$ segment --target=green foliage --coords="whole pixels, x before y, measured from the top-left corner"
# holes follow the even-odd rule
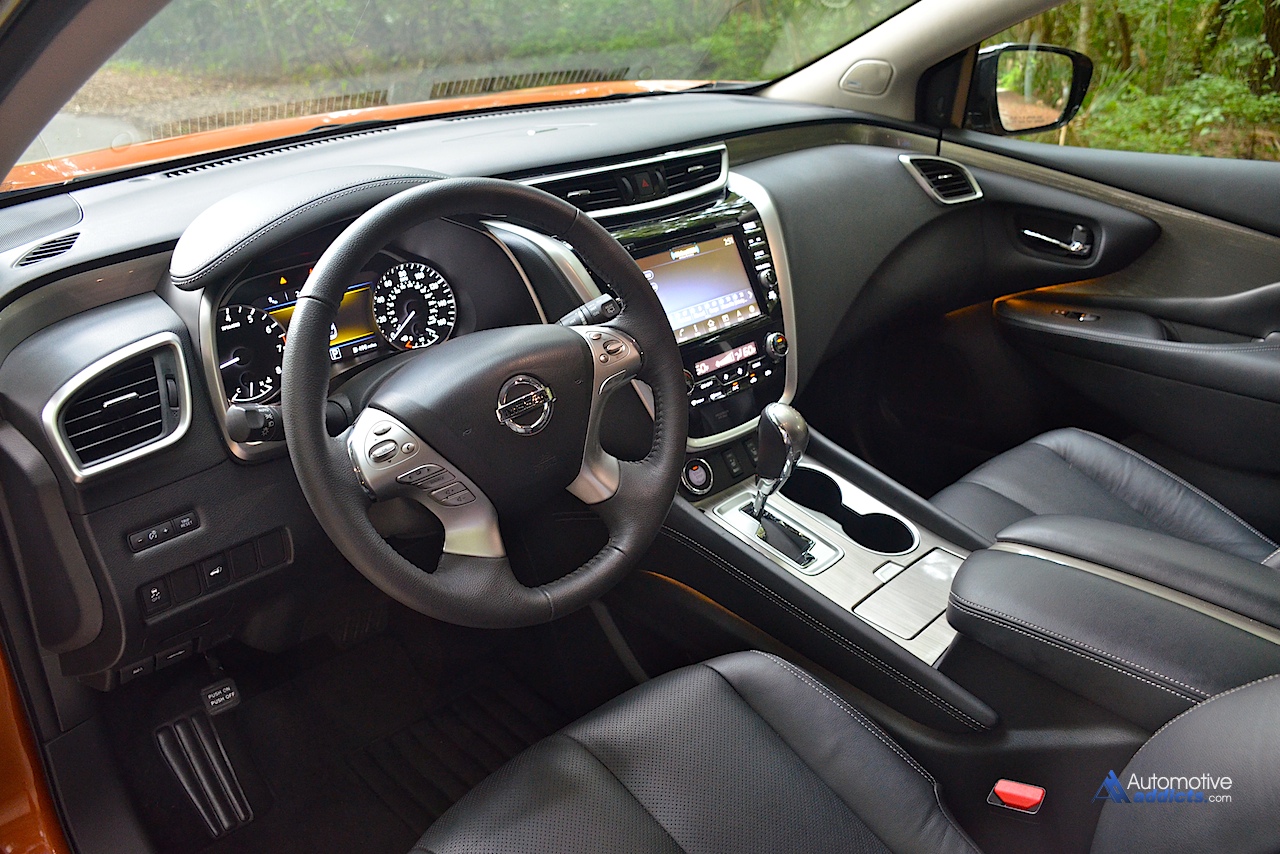
[[[1276,72],[1280,47],[1280,0],[1075,0],[1018,25],[991,41],[1048,42],[1083,51],[1095,61],[1095,77],[1081,115],[1063,132],[1043,136],[1042,141],[1124,150],[1280,160],[1280,75]]]

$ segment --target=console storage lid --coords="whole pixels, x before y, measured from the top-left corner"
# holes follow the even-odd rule
[[[1112,522],[1067,515],[1032,516],[1009,526],[997,534],[997,541],[1035,547],[1099,564],[1222,607],[1248,618],[1280,629],[1280,569],[1161,533]]]
[[[1153,729],[1212,695],[1280,671],[1280,631],[1182,595],[1164,596],[1100,575],[1081,560],[1069,566],[1044,556],[1015,553],[999,546],[970,554],[953,582],[946,617],[957,631],[1033,671],[1139,725]]]

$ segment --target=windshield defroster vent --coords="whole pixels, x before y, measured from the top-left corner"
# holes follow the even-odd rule
[[[902,155],[899,159],[927,192],[937,201],[943,204],[955,204],[981,199],[983,194],[972,174],[960,163],[947,159],[914,155]]]
[[[186,431],[190,417],[190,402],[185,366],[177,337],[171,333],[161,333],[140,341],[85,368],[63,387],[46,406],[43,414],[46,429],[77,480],[172,444]]]
[[[666,154],[662,156],[564,174],[529,179],[523,182],[560,197],[595,217],[622,215],[675,205],[705,195],[717,194],[723,190],[728,181],[727,150],[723,145]]]
[[[166,178],[180,177],[205,171],[227,165],[245,162],[284,152],[328,144],[334,142],[396,130],[399,126],[389,126],[342,133],[336,132],[332,135],[283,145],[239,155],[212,160],[164,172]]]
[[[25,267],[64,254],[72,248],[79,236],[78,231],[43,242],[23,255],[16,263],[16,267]]]

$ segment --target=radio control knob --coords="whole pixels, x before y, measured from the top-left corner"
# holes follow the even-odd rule
[[[789,351],[789,342],[784,334],[775,332],[768,335],[765,340],[765,349],[768,355],[775,361],[779,361],[785,357]]]
[[[693,375],[689,370],[685,369],[683,372],[686,385],[686,389],[687,393],[692,393],[695,383]]]
[[[775,271],[771,268],[759,272],[758,279],[763,286],[770,288],[776,285],[778,280]]]

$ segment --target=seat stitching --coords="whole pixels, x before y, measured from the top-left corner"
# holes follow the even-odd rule
[[[1280,674],[1274,674],[1269,676],[1263,677],[1225,691],[1210,697],[1181,713],[1160,727],[1139,749],[1130,760],[1131,763],[1142,750],[1159,736],[1167,729],[1178,721],[1214,701],[1255,685],[1279,678]]]
[[[981,612],[973,610],[953,601],[951,605],[961,612],[990,623],[1001,629],[1014,632],[1081,658],[1088,662],[1102,666],[1121,674],[1150,685],[1184,700],[1194,703],[1199,701],[1203,698],[1185,695],[1181,692],[1098,659],[1087,655],[1077,650],[1019,628],[999,621]]]
[[[1226,515],[1270,546],[1277,548],[1277,544],[1224,505],[1178,475],[1130,448],[1109,438],[1089,431],[1078,430],[1126,454],[1191,491]],[[1056,454],[1070,465],[1075,466],[1062,454],[1045,444],[1032,440]],[[1096,482],[1102,482],[1090,477]]]
[[[1135,753],[1126,763],[1126,767],[1132,764],[1144,750],[1168,729],[1182,719],[1206,706],[1214,701],[1250,687],[1275,679],[1280,678],[1280,674],[1274,674],[1270,676],[1260,678],[1220,693],[1208,698],[1179,714],[1160,727]]]
[[[831,691],[785,660],[759,650],[750,650],[754,654],[762,656],[770,660],[776,665],[788,671],[793,676],[835,705],[861,725],[926,779],[930,783],[936,782],[925,769],[899,746],[894,743],[876,726]]]
[[[584,743],[566,732],[562,731],[550,737],[562,736],[577,745],[602,767],[653,821],[672,842],[676,848],[683,852],[688,852],[663,824],[658,819],[641,799],[633,792],[601,758]]]
[[[755,654],[761,656],[790,672],[793,676],[809,686],[847,714],[917,771],[931,786],[935,800],[943,816],[957,833],[967,841],[968,837],[955,823],[948,811],[942,803],[937,782],[923,767],[875,723],[804,671],[791,663],[775,655],[759,650],[751,650]]]
[[[953,601],[962,603],[971,609],[999,617],[1054,637],[1072,646],[1088,650],[1102,657],[1118,663],[1122,663],[1136,669],[1161,678],[1169,682],[1199,693],[1204,697],[1210,696],[1213,692],[1201,689],[1144,666],[1028,621],[963,598],[952,591],[949,596]]]
[[[986,731],[988,727],[886,663],[858,645],[854,644],[832,629],[803,611],[755,579],[744,573],[698,543],[680,532],[665,526],[660,533],[692,548],[741,581],[750,585],[792,614],[847,650],[861,657],[893,679],[945,713],[971,728],[980,731]]]
[[[1269,566],[1268,561],[1277,556],[1280,555],[1280,547],[1272,552],[1263,559],[1262,563]]]

